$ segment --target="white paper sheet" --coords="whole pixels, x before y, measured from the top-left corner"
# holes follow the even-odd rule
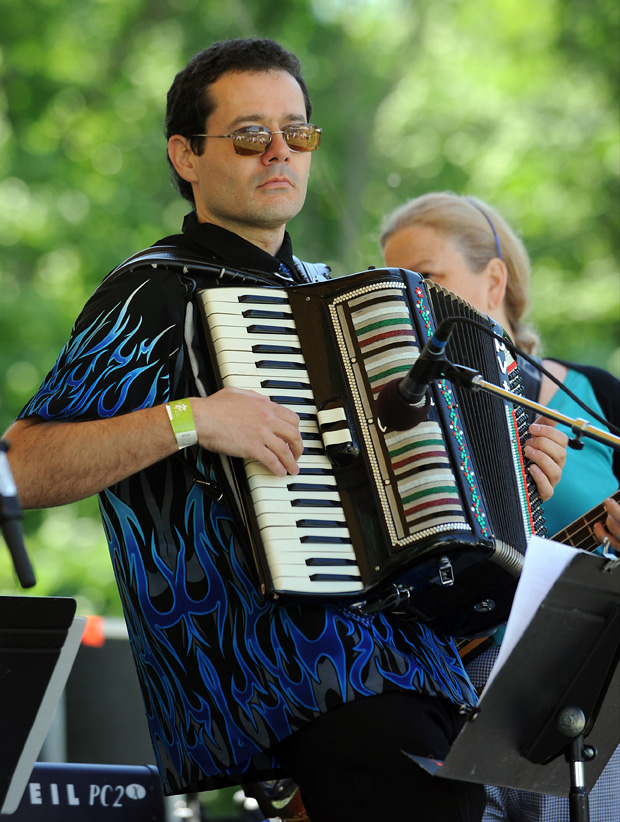
[[[528,545],[525,555],[523,569],[519,580],[501,648],[481,696],[485,694],[496,674],[502,667],[521,638],[525,630],[531,622],[539,607],[554,584],[576,554],[581,552],[572,547],[533,535]]]

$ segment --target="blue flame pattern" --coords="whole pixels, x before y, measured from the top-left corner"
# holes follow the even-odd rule
[[[166,792],[179,793],[258,779],[274,772],[278,765],[268,752],[269,747],[326,710],[347,701],[397,688],[441,695],[456,703],[474,704],[475,696],[452,643],[413,621],[386,615],[362,617],[343,607],[320,601],[299,605],[267,601],[260,595],[253,561],[228,510],[205,496],[182,462],[187,459],[205,478],[213,476],[209,456],[196,446],[128,478],[99,494],[101,514],[130,636],[157,761]],[[160,269],[134,272],[105,280],[86,306],[52,370],[20,416],[38,415],[45,420],[80,420],[105,418],[196,393],[184,348],[183,325],[186,304],[198,284],[191,278]]]

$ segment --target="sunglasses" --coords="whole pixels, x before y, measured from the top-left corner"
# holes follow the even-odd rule
[[[316,150],[320,144],[322,129],[312,124],[287,126],[280,131],[272,132],[264,126],[248,126],[236,130],[231,134],[220,135],[198,134],[191,135],[192,138],[205,138],[212,137],[232,139],[235,152],[239,155],[248,156],[262,155],[269,149],[274,134],[282,134],[289,148],[296,152],[308,152]]]

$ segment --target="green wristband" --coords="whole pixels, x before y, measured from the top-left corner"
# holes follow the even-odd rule
[[[166,404],[166,408],[177,443],[179,449],[181,449],[197,444],[198,440],[198,436],[196,430],[190,400],[186,398]]]

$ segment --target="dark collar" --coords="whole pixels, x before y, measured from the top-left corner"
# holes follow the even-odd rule
[[[184,235],[191,240],[203,251],[208,250],[212,258],[233,267],[244,269],[263,271],[273,273],[278,271],[280,262],[284,263],[291,271],[295,271],[293,260],[292,245],[289,233],[285,232],[282,246],[275,257],[266,252],[232,232],[211,223],[199,223],[194,211],[185,216],[182,229]]]

